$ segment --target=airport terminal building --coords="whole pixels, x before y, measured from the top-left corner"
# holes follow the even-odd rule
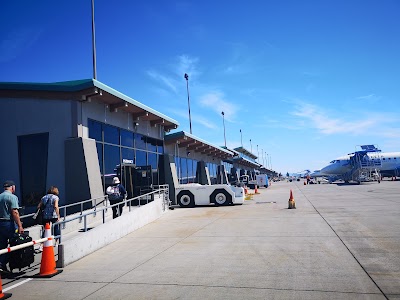
[[[3,133],[3,144],[0,150],[0,181],[11,179],[16,182],[20,205],[26,208],[26,212],[33,211],[49,186],[54,185],[60,189],[60,206],[103,196],[105,188],[111,183],[110,179],[116,175],[120,176],[123,170],[139,169],[142,174],[146,174],[147,186],[159,185],[167,182],[165,175],[165,161],[171,160],[175,162],[180,183],[204,183],[204,168],[208,167],[210,184],[225,183],[219,174],[225,169],[233,181],[243,174],[251,175],[262,166],[254,161],[257,157],[241,147],[231,150],[211,144],[195,136],[182,131],[168,133],[179,126],[178,122],[94,79],[51,83],[0,83],[0,108],[3,113],[0,119],[0,127]],[[134,196],[138,194],[133,190],[129,196]]]

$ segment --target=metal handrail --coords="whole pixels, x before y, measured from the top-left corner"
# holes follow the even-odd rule
[[[108,195],[104,195],[104,196],[93,198],[74,203],[61,206],[59,208],[60,212],[62,209],[64,220],[67,215],[66,213],[66,209],[71,207],[79,205],[81,206],[81,210],[80,212],[82,215],[84,203],[85,204],[88,203],[95,201],[95,205],[91,207],[93,208],[98,205],[102,203],[108,199]],[[30,213],[32,214],[28,214],[20,216],[21,219],[29,217],[31,217],[36,213]],[[96,203],[98,199],[103,199],[101,202],[97,203]]]
[[[59,239],[59,243],[61,243],[62,237],[62,231],[61,229],[65,229],[66,225],[65,224],[74,220],[83,218],[84,224],[83,232],[88,232],[87,221],[87,216],[94,215],[98,212],[102,212],[102,217],[103,225],[106,221],[106,213],[109,208],[115,207],[122,204],[129,206],[129,213],[132,207],[131,202],[138,199],[138,207],[140,207],[140,199],[145,197],[147,201],[146,204],[148,204],[149,200],[148,196],[155,194],[159,194],[163,193],[169,196],[169,185],[159,185],[157,190],[129,199],[126,198],[122,201],[112,205],[107,205],[107,201],[105,206],[101,207],[96,210],[96,206],[93,211],[85,212],[77,216],[60,221],[52,224],[53,231],[54,233],[54,226],[62,225],[60,229],[60,235],[53,237]],[[164,196],[163,203],[163,208],[165,211],[166,205],[165,207],[166,201],[169,208],[170,203],[169,198]]]

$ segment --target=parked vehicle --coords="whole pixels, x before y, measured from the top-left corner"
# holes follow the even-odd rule
[[[175,188],[175,191],[177,202],[181,207],[193,207],[197,205],[206,205],[213,204],[217,206],[232,205],[240,205],[244,203],[244,189],[241,187],[236,187],[228,184],[206,185],[202,185],[194,183],[190,184],[182,184]]]

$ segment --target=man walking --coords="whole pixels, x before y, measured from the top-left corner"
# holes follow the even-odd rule
[[[9,240],[15,233],[17,229],[20,234],[24,232],[20,218],[18,210],[19,206],[18,201],[18,197],[14,195],[15,191],[15,183],[10,180],[3,183],[4,192],[0,194],[0,250],[8,247]],[[6,265],[8,261],[8,254],[2,254],[0,257],[0,272],[6,271]]]
[[[120,182],[119,178],[114,176],[113,180],[113,184],[107,188],[106,192],[111,205],[115,205],[112,208],[113,214],[113,218],[116,218],[122,215],[122,214],[124,203],[116,205],[117,203],[121,203],[124,199],[127,192],[126,191],[124,187]]]

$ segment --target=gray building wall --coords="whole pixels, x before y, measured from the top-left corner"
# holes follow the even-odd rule
[[[17,187],[16,195],[20,197],[21,193],[20,184],[17,136],[49,132],[48,166],[47,167],[47,187],[51,185],[56,185],[60,191],[60,202],[62,205],[65,194],[65,188],[64,141],[68,138],[74,136],[72,123],[73,115],[76,105],[75,101],[63,100],[23,99],[12,99],[2,98],[0,101],[0,110],[2,113],[0,120],[0,128],[2,135],[2,145],[0,148],[0,183],[8,179],[15,180]]]
[[[97,151],[87,151],[93,147],[84,147],[85,141],[88,137],[88,118],[126,129],[158,139],[163,139],[164,131],[162,126],[151,126],[149,121],[143,120],[145,118],[133,119],[132,115],[119,109],[115,112],[110,112],[109,106],[95,99],[89,102],[80,102],[73,100],[2,98],[0,102],[0,110],[2,114],[0,121],[0,129],[3,134],[3,141],[8,141],[0,149],[0,182],[10,179],[15,181],[17,186],[16,194],[21,198],[18,150],[18,136],[49,132],[48,162],[46,188],[52,185],[58,186],[60,193],[60,206],[78,200],[80,201],[98,196],[103,194],[102,186],[98,184],[98,180],[94,179],[93,183],[89,185],[89,190],[81,195],[66,190],[66,171],[65,162],[73,161],[66,151],[66,141],[71,138],[83,137],[84,142],[77,143],[73,149],[77,151],[77,145],[82,144],[83,162],[91,162],[87,166],[93,166],[93,162],[97,159]],[[93,169],[84,172],[81,176],[94,178]],[[83,165],[77,168],[87,168]],[[90,155],[95,157],[85,157]],[[98,166],[94,169],[99,170]],[[84,182],[88,183],[87,178]]]

